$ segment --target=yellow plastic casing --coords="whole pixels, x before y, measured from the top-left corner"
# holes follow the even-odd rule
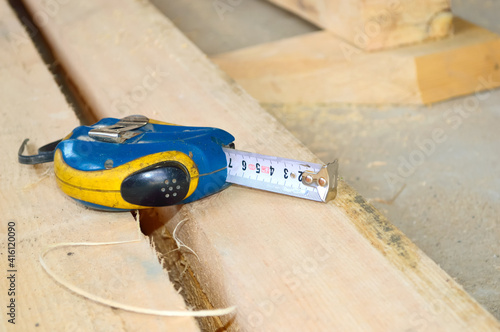
[[[58,149],[55,154],[54,163],[55,176],[58,184],[62,191],[72,198],[82,201],[98,205],[112,208],[129,210],[147,208],[144,206],[130,204],[123,199],[120,192],[122,182],[130,175],[140,170],[164,161],[176,161],[185,166],[189,173],[190,177],[190,184],[186,198],[190,196],[196,189],[199,181],[199,174],[197,166],[189,156],[181,152],[175,151],[169,151],[152,154],[138,158],[127,163],[110,169],[91,171],[84,171],[73,168],[64,161],[61,150]]]
[[[166,125],[170,125],[172,126],[183,127],[179,125],[166,122],[152,119],[151,120],[150,118],[148,123],[153,124]]]

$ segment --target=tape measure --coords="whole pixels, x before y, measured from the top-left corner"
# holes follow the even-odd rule
[[[189,203],[223,190],[232,183],[253,188],[323,202],[335,198],[337,190],[338,162],[324,165],[234,150],[234,136],[219,128],[180,126],[149,119],[138,114],[121,119],[105,118],[90,126],[79,126],[65,138],[41,147],[36,155],[27,156],[23,154],[28,138],[23,142],[19,150],[18,159],[21,164],[36,164],[54,161],[54,170],[57,183],[64,193],[88,207],[104,210],[130,210]]]

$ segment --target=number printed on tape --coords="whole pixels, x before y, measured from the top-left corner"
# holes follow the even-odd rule
[[[300,161],[270,156],[266,156],[232,149],[223,149],[226,154],[228,175],[227,176],[227,182],[238,184],[258,189],[300,197],[314,199],[317,194],[315,188],[302,184],[303,172],[317,173],[323,167],[320,164],[306,163]]]

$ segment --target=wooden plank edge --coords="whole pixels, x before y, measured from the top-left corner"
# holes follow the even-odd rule
[[[184,252],[178,245],[173,236],[173,231],[165,227],[165,223],[170,221],[180,210],[180,206],[174,206],[163,208],[160,216],[158,209],[148,209],[140,211],[141,229],[144,234],[148,237],[152,246],[155,250],[162,265],[168,273],[170,279],[179,293],[184,299],[186,305],[194,310],[212,310],[216,308],[207,295],[197,278],[196,274],[186,258]],[[221,318],[217,316],[209,317],[195,317],[202,331],[224,331],[229,329],[234,330],[238,330],[237,325],[234,321],[234,315],[232,315],[224,323]]]
[[[445,0],[409,1],[364,1],[356,0],[343,3],[339,0],[318,1],[312,0],[305,1],[289,0],[267,0],[272,3],[299,16],[312,23],[329,31],[366,52],[377,51],[416,44],[423,42],[445,38],[453,33],[452,16],[449,1]]]
[[[342,207],[351,218],[358,231],[366,237],[374,246],[378,250],[389,259],[393,265],[407,276],[409,280],[419,292],[423,296],[432,304],[431,310],[438,312],[445,306],[449,306],[466,322],[471,323],[481,319],[487,327],[490,323],[492,328],[500,329],[500,322],[496,321],[492,316],[484,315],[484,308],[464,290],[461,286],[424,253],[396,227],[392,224],[374,207],[370,204],[351,187],[342,185],[342,194],[335,203]],[[445,297],[439,295],[444,289],[448,290]]]
[[[500,37],[486,30],[457,19],[458,33],[449,39],[374,53],[366,53],[349,45],[327,32],[318,32],[251,47],[211,57],[214,62],[253,96],[263,103],[343,104],[390,105],[426,105],[457,97],[493,89],[500,86],[500,72],[498,64],[500,60]],[[482,85],[480,80],[490,82]]]

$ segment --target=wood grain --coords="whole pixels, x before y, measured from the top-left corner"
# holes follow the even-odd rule
[[[426,0],[422,1],[412,0],[353,0],[349,1],[335,0],[268,0],[292,12],[346,40],[353,45],[365,51],[381,50],[444,37],[449,35],[452,31],[450,7],[450,0]]]
[[[463,291],[455,282],[347,185],[342,181],[338,198],[329,205],[233,186],[217,194],[178,209],[166,208],[157,210],[170,234],[179,221],[185,221],[178,234],[180,239],[194,250],[200,258],[185,252],[190,267],[214,306],[237,305],[235,324],[243,331],[319,330],[380,331],[430,330],[469,331],[499,330],[500,324]],[[110,0],[106,2],[91,0],[62,8],[43,30],[59,58],[98,117],[139,113],[172,123],[221,127],[235,134],[237,148],[261,153],[314,161],[318,160],[244,91],[220,71],[175,28],[172,23],[147,2]],[[40,2],[33,0],[25,0],[33,13],[41,9]],[[159,82],[155,88],[148,89],[144,82],[152,82],[151,77]],[[157,233],[153,240],[161,242],[161,235]]]
[[[258,100],[265,103],[345,103],[368,104],[405,104],[416,105],[429,104],[455,97],[470,94],[500,86],[500,71],[498,65],[500,61],[500,37],[486,30],[460,20],[456,20],[457,32],[453,37],[443,40],[412,46],[372,53],[367,53],[353,47],[327,32],[322,31],[247,48],[215,56],[211,58],[222,69]],[[480,82],[489,81],[486,85]]]
[[[183,299],[175,290],[148,241],[138,230],[138,224],[129,213],[106,213],[89,210],[70,200],[57,188],[50,163],[33,166],[17,164],[17,153],[23,138],[31,137],[27,153],[35,153],[37,147],[65,136],[79,123],[18,19],[5,0],[0,2],[0,92],[2,124],[0,131],[0,143],[2,154],[0,161],[0,207],[2,214],[0,237],[2,278],[0,282],[2,314],[0,331],[126,331],[140,330],[157,331],[200,331],[193,318],[165,318],[129,313],[98,304],[83,298],[56,283],[43,269],[38,256],[50,245],[63,242],[98,242],[140,239],[139,243],[133,243],[107,247],[69,247],[53,250],[46,257],[46,263],[62,277],[76,286],[100,296],[133,305],[156,309],[186,310]],[[15,224],[15,260],[13,268],[7,265],[8,223]],[[15,325],[9,323],[6,308],[11,298],[15,298],[16,310]],[[5,277],[15,270],[15,294],[7,295],[11,284]]]

